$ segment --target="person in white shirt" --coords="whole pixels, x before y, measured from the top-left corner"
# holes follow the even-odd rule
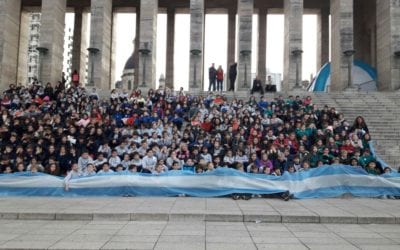
[[[172,139],[169,135],[167,131],[163,131],[162,136],[162,137],[159,142],[160,142],[161,145],[166,146],[170,146],[172,143]]]
[[[108,161],[106,160],[108,159],[104,158],[104,154],[103,153],[99,153],[97,156],[97,158],[93,163],[97,171],[100,170],[102,165],[106,162]]]
[[[137,150],[137,151],[141,156],[145,156],[147,151],[148,151],[148,145],[146,140],[142,140],[141,145]]]
[[[127,145],[125,141],[123,141],[116,147],[115,148],[116,152],[117,151],[118,156],[122,156],[126,153],[128,153],[129,149],[129,145]]]
[[[78,178],[82,176],[81,171],[80,173],[78,165],[77,163],[73,163],[70,170],[67,175],[64,179],[64,187],[65,191],[69,191],[69,182],[70,180]]]
[[[119,92],[119,98],[123,100],[125,100],[123,99],[127,100],[129,96],[129,92],[128,94],[127,90],[124,89],[120,94]]]
[[[123,156],[123,160],[121,161],[121,165],[122,165],[124,170],[127,170],[129,166],[130,164],[131,166],[131,162],[130,155],[127,153],[126,152]]]
[[[148,171],[153,172],[157,163],[157,158],[153,155],[153,151],[151,149],[147,151],[147,155],[142,159],[142,165],[143,169],[147,169]]]
[[[84,171],[85,173],[87,165],[91,163],[91,164],[93,163],[93,159],[89,156],[88,152],[83,152],[81,156],[79,157],[78,162],[79,171],[83,173]]]
[[[104,163],[102,166],[102,169],[97,173],[100,175],[102,175],[114,173],[114,172],[111,168],[110,170],[110,165],[108,163]]]
[[[238,163],[244,164],[244,165],[248,163],[249,160],[246,154],[245,156],[243,153],[244,152],[240,150],[237,153],[236,157],[235,155],[235,162]]]
[[[148,142],[150,145],[156,143],[154,144],[158,144],[160,140],[158,137],[157,133],[153,132],[151,138],[148,139]]]
[[[158,175],[164,173],[164,168],[162,164],[157,164],[154,169],[154,170],[150,172],[153,174]]]
[[[87,177],[94,176],[96,175],[95,166],[92,164],[88,164],[86,168],[86,170],[83,174],[82,176]]]
[[[207,163],[212,162],[212,158],[211,154],[208,153],[208,149],[207,147],[203,147],[202,149],[202,153],[200,155],[200,159],[206,160],[204,161]]]
[[[180,159],[177,158],[177,154],[176,151],[172,151],[170,157],[169,156],[166,160],[166,163],[169,168],[172,167],[173,162],[180,162]]]
[[[108,161],[108,162],[110,165],[110,167],[115,169],[117,165],[121,163],[121,160],[119,156],[118,155],[116,150],[112,150],[111,156]]]
[[[90,94],[89,93],[89,98],[92,99],[94,99],[99,100],[99,96],[96,90],[96,88],[92,88],[92,90]]]
[[[155,154],[158,160],[163,159],[161,160],[166,160],[168,158],[169,152],[168,147],[166,146],[162,146],[162,148]]]
[[[109,146],[107,141],[106,141],[102,144],[104,145],[100,145],[97,152],[102,153],[103,153],[106,158],[108,158],[111,154],[111,148]]]
[[[141,136],[140,138],[137,132],[134,132],[132,136],[129,140],[131,141],[129,142],[134,142],[136,144],[140,144],[142,140]]]
[[[119,94],[116,89],[114,89],[111,91],[110,98],[112,100],[117,100],[119,96]]]
[[[139,153],[135,152],[133,155],[133,159],[131,160],[131,164],[135,165],[135,167],[136,165],[139,171],[142,169],[142,159],[140,157]]]
[[[234,158],[232,150],[228,150],[226,155],[225,155],[223,159],[223,163],[230,165],[228,166],[233,166],[233,165],[235,161],[235,156]]]

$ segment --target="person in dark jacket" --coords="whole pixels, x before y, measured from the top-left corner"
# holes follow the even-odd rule
[[[215,68],[215,64],[213,62],[212,65],[209,69],[209,86],[208,91],[211,91],[211,87],[214,92],[216,89],[216,80],[217,72]]]
[[[235,83],[237,75],[237,64],[236,62],[234,63],[230,66],[229,73],[230,84],[229,91],[234,91],[235,87]]]
[[[260,78],[257,75],[253,82],[253,85],[251,90],[251,94],[253,94],[255,92],[260,92],[263,96],[264,92]]]

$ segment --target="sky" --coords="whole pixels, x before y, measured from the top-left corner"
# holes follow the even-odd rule
[[[207,14],[205,21],[205,38],[204,67],[206,71],[213,61],[217,67],[221,65],[225,72],[228,66],[227,57],[227,45],[228,15],[224,14]],[[189,73],[188,67],[189,63],[190,14],[176,14],[175,18],[175,48],[174,75],[175,89],[182,87],[186,90],[188,89]],[[116,62],[114,70],[116,80],[120,80],[125,63],[132,53],[134,48],[133,41],[135,37],[136,18],[136,14],[132,13],[118,13],[116,16]],[[269,14],[267,17],[267,68],[270,72],[283,74],[284,32],[284,16],[281,14]],[[317,71],[316,63],[317,31],[317,15],[303,15],[303,66],[302,70],[303,80],[309,80],[311,75],[315,75]],[[158,14],[157,30],[156,71],[157,86],[161,75],[165,76],[166,60],[167,14]],[[253,15],[253,47],[252,51],[257,51],[257,42],[258,20],[257,15]],[[66,14],[66,29],[73,27],[73,13]],[[257,54],[253,52],[252,61],[252,73],[255,74],[257,69]],[[208,87],[207,73],[204,77],[205,88]]]

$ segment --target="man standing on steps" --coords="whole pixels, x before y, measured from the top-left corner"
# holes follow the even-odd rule
[[[237,75],[237,64],[236,62],[232,64],[229,69],[229,74],[230,84],[229,91],[234,91],[234,87]]]
[[[214,91],[216,90],[216,80],[217,72],[215,68],[215,64],[213,62],[211,66],[209,69],[209,86],[208,91],[211,91],[211,87],[213,92]]]

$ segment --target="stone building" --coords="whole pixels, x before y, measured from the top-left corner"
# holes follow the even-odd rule
[[[19,81],[26,72],[27,52],[18,49],[28,43],[28,20],[25,13],[34,10],[41,12],[41,23],[39,47],[41,68],[40,74],[42,82],[55,82],[59,80],[62,67],[65,13],[72,10],[75,14],[74,40],[72,55],[72,68],[85,72],[86,55],[89,55],[89,84],[103,90],[109,90],[113,82],[111,70],[116,56],[112,51],[115,46],[113,28],[114,14],[121,10],[135,12],[137,17],[136,26],[136,46],[139,52],[135,62],[138,68],[134,83],[144,89],[154,88],[157,80],[155,68],[157,36],[157,12],[167,13],[167,62],[174,62],[174,49],[175,17],[177,13],[190,13],[190,63],[185,67],[190,80],[189,90],[196,91],[203,89],[204,57],[205,15],[209,13],[223,13],[228,15],[227,59],[228,63],[238,60],[238,76],[235,87],[237,91],[247,91],[250,86],[252,55],[258,54],[257,73],[261,78],[265,78],[267,63],[266,58],[267,14],[276,13],[284,14],[285,18],[283,90],[292,90],[301,78],[302,56],[303,14],[312,13],[318,15],[318,48],[317,65],[322,66],[331,59],[331,91],[341,91],[348,87],[351,69],[353,59],[360,59],[376,68],[378,76],[378,89],[384,91],[398,90],[400,86],[400,1],[384,0],[191,0],[10,0],[0,0],[0,88],[3,89],[11,83]],[[252,14],[257,14],[259,26],[257,51],[252,51]],[[173,87],[174,71],[174,63],[166,63],[166,87]],[[85,40],[87,32],[87,13],[91,13],[90,24],[90,45],[88,49]],[[329,53],[331,43],[331,57]]]
[[[133,45],[134,49],[132,53],[127,60],[124,66],[124,67],[121,78],[121,88],[131,90],[137,87],[137,85],[135,85],[135,80],[136,72],[138,65],[137,66],[138,53],[136,45],[135,47],[136,41],[136,39],[133,40]]]
[[[28,55],[28,65],[27,78],[27,82],[22,82],[22,84],[29,82],[30,83],[31,82],[38,77],[39,64],[39,53],[37,50],[38,44],[39,46],[40,23],[40,13],[33,13],[30,15],[29,34]]]
[[[137,67],[135,64],[135,52],[133,52],[126,62],[124,67],[122,77],[121,75],[122,88],[125,89],[132,90],[134,86],[135,76],[135,70]]]
[[[65,31],[67,33],[65,37],[64,44],[63,66],[63,71],[65,74],[65,79],[67,83],[70,83],[71,81],[73,71],[72,66],[72,58],[73,38],[73,33],[71,29],[69,29]]]

